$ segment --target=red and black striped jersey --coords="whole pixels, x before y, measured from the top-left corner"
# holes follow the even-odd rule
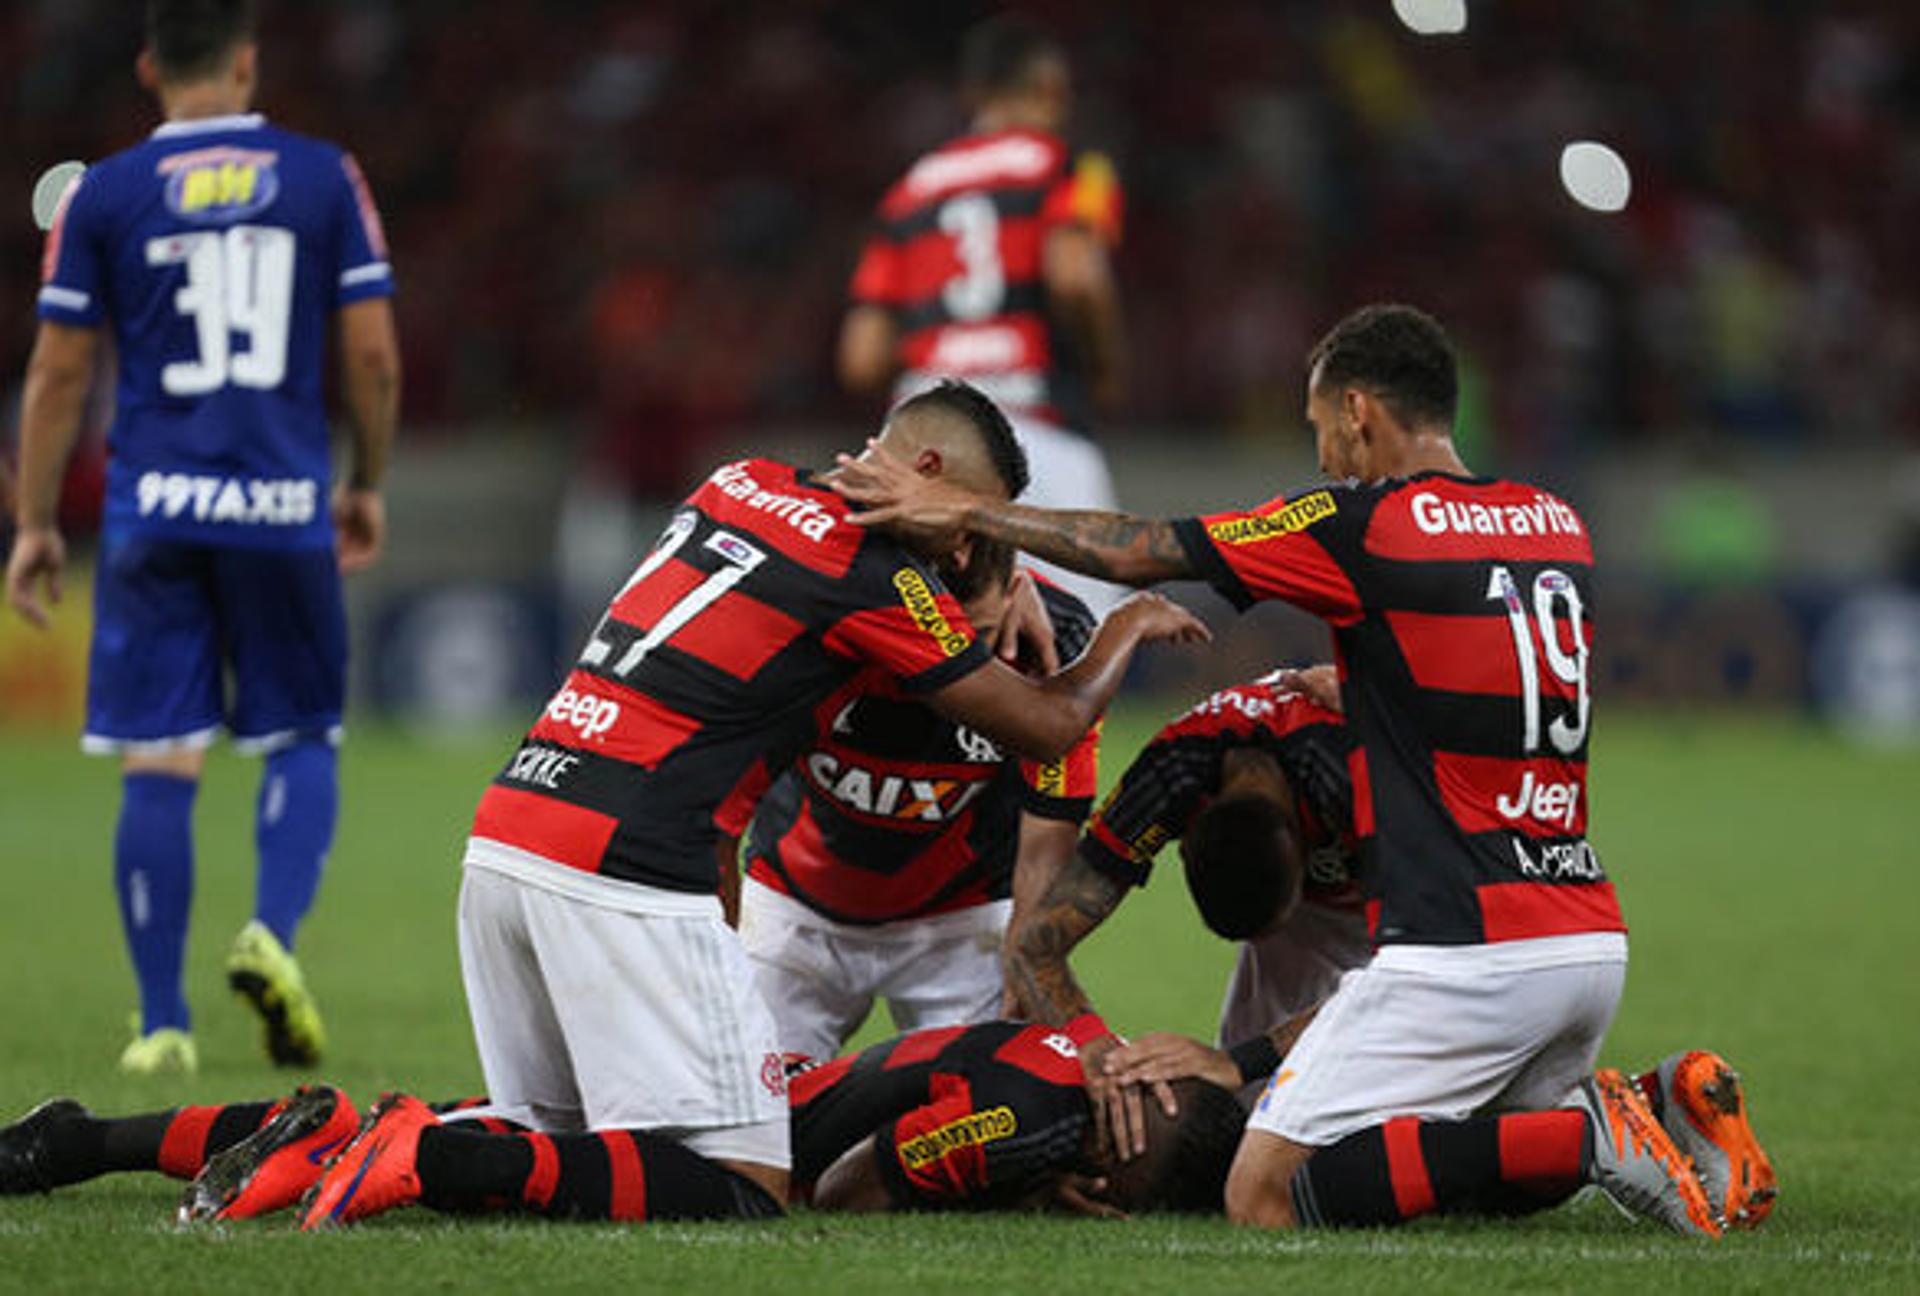
[[[1089,811],[1098,780],[1098,723],[1058,762],[1040,763],[1005,755],[993,741],[936,713],[884,672],[870,667],[815,708],[815,739],[761,800],[747,834],[748,875],[839,923],[874,924],[927,916],[1010,895],[1022,812],[1079,823]],[[1055,586],[1038,583],[1062,661],[1082,652],[1094,631],[1093,615],[1077,597]]]
[[[1079,844],[1080,855],[1096,868],[1131,885],[1145,885],[1155,858],[1166,845],[1181,838],[1217,792],[1228,752],[1253,748],[1271,755],[1292,787],[1307,868],[1301,898],[1314,903],[1350,909],[1360,905],[1349,762],[1354,744],[1341,716],[1279,686],[1272,675],[1216,692],[1160,730],[1137,755],[1091,820]]]
[[[1061,225],[1084,224],[1111,244],[1119,242],[1123,200],[1112,165],[1100,154],[1073,155],[1058,136],[1017,128],[959,138],[921,157],[886,194],[850,286],[854,302],[886,308],[898,324],[902,388],[918,388],[934,377],[959,376],[977,385],[1010,411],[1026,411],[1073,425],[1084,425],[1084,405],[1068,344],[1052,323],[1042,265],[1046,236]]]
[[[1222,593],[1241,607],[1266,598],[1284,599],[1328,620],[1333,626],[1347,721],[1358,744],[1352,763],[1356,822],[1369,921],[1377,943],[1470,944],[1625,928],[1612,887],[1586,837],[1593,557],[1586,527],[1572,508],[1544,490],[1511,481],[1424,473],[1405,480],[1332,486],[1242,511],[1180,521],[1176,527],[1188,556]]]
[[[1004,1206],[1016,1202],[1083,1164],[1092,1120],[1077,1050],[1109,1029],[1089,1013],[1064,1026],[997,1022],[916,1031],[790,1075],[788,1092],[792,1125],[793,1185],[801,1198],[841,1155],[872,1134],[881,1175],[896,1203],[927,1208]]]
[[[571,868],[672,890],[709,893],[718,886],[713,854],[720,808],[763,774],[763,761],[788,761],[811,732],[813,706],[865,667],[886,671],[908,695],[940,688],[989,662],[962,609],[929,568],[887,535],[849,523],[846,502],[803,470],[764,458],[723,465],[681,505],[654,547],[615,596],[566,679],[481,800],[472,834]]]

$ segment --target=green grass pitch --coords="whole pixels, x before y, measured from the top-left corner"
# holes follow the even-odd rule
[[[1920,756],[1854,752],[1797,723],[1746,718],[1608,715],[1595,738],[1595,839],[1620,886],[1633,928],[1633,972],[1605,1056],[1629,1067],[1696,1043],[1726,1052],[1745,1072],[1759,1128],[1782,1174],[1783,1197],[1766,1230],[1705,1247],[1662,1235],[1590,1199],[1520,1223],[1429,1222],[1402,1231],[1265,1237],[1204,1220],[1101,1222],[1032,1217],[839,1219],[805,1214],[769,1226],[561,1226],[532,1221],[463,1222],[407,1211],[334,1236],[301,1237],[284,1220],[191,1235],[170,1226],[179,1186],[155,1177],[121,1177],[39,1198],[0,1199],[0,1289],[23,1290],[699,1289],[721,1291],[1409,1291],[1920,1289],[1920,1099],[1920,848]],[[106,1113],[282,1092],[294,1080],[261,1060],[253,1024],[222,986],[219,961],[250,905],[252,764],[216,756],[198,806],[199,886],[189,970],[203,1070],[194,1080],[133,1082],[113,1070],[134,998],[113,912],[109,852],[117,790],[111,765],[81,758],[68,738],[0,739],[0,1004],[0,1120],[53,1093],[71,1093]],[[453,915],[458,850],[475,797],[511,738],[446,747],[364,727],[346,748],[343,824],[328,878],[300,950],[333,1035],[326,1075],[361,1097],[395,1086],[438,1097],[478,1087],[457,977]],[[1231,952],[1200,931],[1171,872],[1126,905],[1077,960],[1098,1001],[1120,1028],[1209,1031]],[[1135,703],[1109,726],[1109,774],[1138,746],[1157,714]]]

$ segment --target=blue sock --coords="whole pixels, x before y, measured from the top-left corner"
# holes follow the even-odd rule
[[[259,859],[255,918],[269,928],[286,948],[292,949],[298,925],[313,903],[326,856],[332,844],[338,803],[336,750],[326,739],[315,736],[276,751],[266,757],[257,808],[256,839]]]
[[[190,1017],[181,979],[193,887],[192,811],[198,781],[157,773],[130,773],[123,777],[123,797],[115,841],[115,879],[125,935],[140,988],[143,1034],[167,1027],[190,1029]]]

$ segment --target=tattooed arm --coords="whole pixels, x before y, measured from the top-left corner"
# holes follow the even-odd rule
[[[1030,910],[1016,914],[1007,934],[1003,955],[1008,994],[1022,1017],[1061,1025],[1092,1009],[1089,999],[1075,978],[1066,959],[1070,951],[1116,909],[1127,887],[1100,871],[1075,852]]]
[[[977,499],[964,515],[963,526],[970,534],[1005,541],[1039,558],[1068,569],[1118,583],[1138,586],[1197,575],[1178,540],[1171,522],[1109,512],[1047,509]]]
[[[1169,521],[1144,519],[1120,513],[1044,509],[990,500],[942,479],[920,475],[908,461],[872,441],[859,459],[842,454],[828,479],[835,489],[864,510],[851,516],[864,525],[883,526],[898,535],[936,549],[952,546],[963,533],[1001,540],[1063,567],[1114,582],[1139,585],[1197,575]]]

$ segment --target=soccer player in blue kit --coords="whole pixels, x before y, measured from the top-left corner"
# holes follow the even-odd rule
[[[250,0],[151,0],[138,74],[167,117],[149,139],[92,166],[67,193],[46,242],[37,334],[23,394],[16,536],[6,576],[8,600],[25,619],[44,626],[59,592],[65,552],[54,514],[63,466],[77,436],[103,333],[110,329],[118,370],[88,686],[85,750],[119,755],[125,780],[114,849],[120,911],[140,989],[140,1022],[120,1066],[133,1074],[193,1070],[197,1064],[181,975],[193,881],[191,814],[206,747],[222,728],[265,759],[255,827],[259,861],[255,918],[240,932],[227,963],[228,980],[263,1016],[268,1053],[280,1065],[313,1065],[325,1042],[320,1018],[291,953],[297,926],[312,902],[334,830],[346,644],[340,575],[376,558],[386,532],[381,484],[397,417],[400,367],[391,309],[392,278],[378,216],[357,164],[337,147],[277,129],[250,112],[259,63]],[[332,489],[322,361],[333,332],[343,401],[353,433],[350,475]]]

